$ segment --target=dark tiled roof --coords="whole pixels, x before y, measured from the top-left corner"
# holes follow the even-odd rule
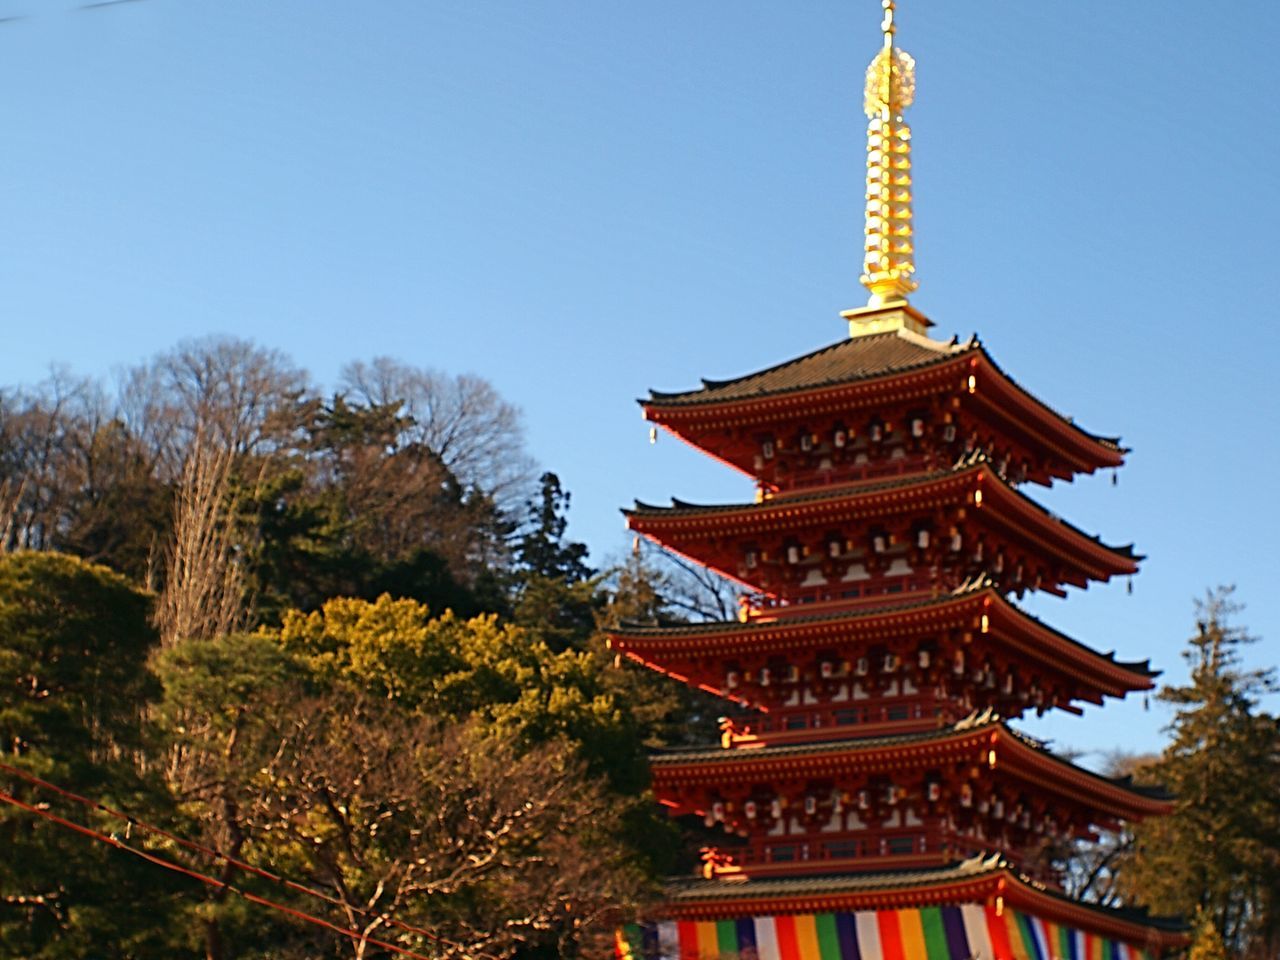
[[[895,331],[846,339],[767,369],[729,380],[703,380],[701,389],[681,392],[651,391],[651,402],[664,406],[709,404],[732,400],[749,399],[800,390],[807,390],[902,372],[945,361],[977,347],[976,337],[963,344],[928,341],[901,336]]]
[[[1092,440],[1122,453],[1127,452],[1116,437],[1097,435],[1078,426],[1073,419],[1056,412],[1005,372],[984,348],[976,335],[961,343],[954,338],[949,342],[929,341],[892,332],[848,338],[772,367],[736,378],[724,380],[703,380],[700,389],[678,392],[650,391],[650,398],[639,402],[661,407],[691,407],[740,400],[751,400],[787,393],[818,389],[917,370],[975,351],[979,352],[1012,386],[1032,401]]]
[[[1005,872],[1011,873],[1023,884],[1053,898],[1107,917],[1171,933],[1181,933],[1189,928],[1181,918],[1152,916],[1144,909],[1109,907],[1081,901],[1030,880],[1000,854],[981,854],[967,860],[943,867],[821,876],[747,879],[670,879],[666,885],[666,899],[673,904],[815,896],[894,890],[958,882]]]
[[[834,612],[793,616],[761,622],[724,621],[639,623],[624,621],[613,632],[620,637],[644,637],[657,638],[762,632],[802,625],[846,622],[900,612],[944,605],[993,588],[993,583],[984,576],[967,581],[950,593],[903,602],[862,607]],[[1114,651],[1104,654],[1059,631],[1023,609],[1004,596],[1002,601],[1018,615],[1091,656],[1098,657],[1119,668],[1139,675],[1153,678],[1161,675],[1162,671],[1153,669],[1149,661],[1116,661]]]
[[[929,731],[884,735],[748,749],[731,749],[720,747],[686,747],[674,748],[650,755],[651,763],[657,766],[669,764],[746,761],[801,756],[815,756],[852,750],[868,750],[885,747],[915,744],[952,737],[966,730],[959,723]],[[999,722],[988,719],[984,725]],[[971,721],[969,729],[979,725]]]
[[[1079,766],[1051,752],[1044,743],[1009,727],[997,713],[989,709],[951,725],[930,731],[865,737],[749,749],[686,747],[650,754],[651,765],[658,767],[670,764],[732,762],[821,755],[853,750],[862,751],[888,747],[911,745],[945,739],[971,731],[996,726],[1032,750],[1062,766],[1137,796],[1157,800],[1172,800],[1172,795],[1162,786],[1135,784],[1131,777],[1109,778]]]
[[[913,474],[870,482],[860,482],[820,488],[800,493],[790,493],[759,502],[718,504],[700,504],[672,497],[672,506],[667,507],[635,501],[634,511],[623,510],[623,514],[634,513],[651,513],[669,516],[681,513],[729,512],[745,509],[765,509],[772,507],[825,501],[891,489],[921,485],[963,472],[973,467],[966,464],[953,469],[936,470],[929,473]]]
[[[719,633],[735,633],[778,629],[798,625],[854,620],[903,611],[943,605],[988,588],[991,584],[981,579],[976,579],[947,594],[902,602],[863,607],[835,612],[790,616],[780,619],[761,622],[721,621],[688,622],[660,621],[656,624],[623,621],[615,632],[621,636],[648,636],[657,637]]]
[[[748,510],[766,510],[770,508],[840,499],[872,492],[923,485],[985,466],[995,480],[1047,518],[1114,554],[1138,562],[1145,559],[1145,555],[1137,554],[1133,544],[1111,545],[1104,543],[1099,535],[1087,533],[1046,508],[1004,480],[991,468],[984,455],[976,454],[962,459],[953,468],[868,483],[847,484],[798,494],[788,494],[760,502],[704,505],[672,498],[672,507],[655,506],[636,500],[633,510],[622,509],[624,516],[645,514],[670,517]]]
[[[675,902],[815,895],[881,890],[951,882],[985,875],[1012,868],[998,855],[975,857],[950,866],[837,875],[737,880],[675,879],[668,881],[666,888],[667,899]]]

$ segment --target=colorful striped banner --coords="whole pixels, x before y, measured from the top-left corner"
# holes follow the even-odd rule
[[[795,915],[759,916],[717,921],[686,921],[628,925],[616,933],[615,957],[619,960],[1153,960],[1151,952],[1129,944],[1050,922],[1036,916],[1009,909],[998,910],[995,904],[965,904],[912,909]]]

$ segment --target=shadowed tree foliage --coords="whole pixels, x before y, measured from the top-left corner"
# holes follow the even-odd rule
[[[405,421],[391,406],[363,407],[338,396],[316,408],[305,431],[306,443],[280,461],[280,467],[243,505],[253,540],[249,563],[260,614],[268,621],[276,621],[284,609],[315,610],[329,597],[344,596],[371,600],[387,592],[467,615],[504,607],[499,574],[506,564],[507,523],[483,491],[464,488],[434,452],[418,443],[404,441]]]
[[[605,598],[594,571],[586,562],[588,550],[585,544],[567,540],[567,513],[570,497],[554,473],[548,472],[541,475],[538,494],[525,502],[524,523],[519,530],[514,549],[516,565],[513,577],[513,619],[539,638],[553,651],[587,649],[595,631],[598,612]]]
[[[142,712],[158,687],[145,661],[157,638],[148,621],[150,599],[108,569],[52,553],[18,553],[0,558],[0,759],[6,764],[121,807],[163,810],[166,805],[158,785],[137,774],[133,759],[142,746]],[[91,956],[109,943],[113,957],[138,958],[166,955],[178,894],[190,890],[144,863],[4,803],[0,806],[0,956],[53,960]],[[59,816],[100,829],[113,829],[105,819],[41,791],[13,775],[0,770],[0,790],[27,803],[52,806]]]

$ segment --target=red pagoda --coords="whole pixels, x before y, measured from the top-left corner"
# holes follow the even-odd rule
[[[884,0],[884,46],[868,69],[867,307],[845,312],[851,336],[826,348],[753,374],[682,393],[654,393],[643,404],[645,418],[756,481],[754,503],[638,505],[625,514],[633,531],[743,586],[739,621],[618,628],[610,643],[619,655],[736,704],[717,746],[653,757],[653,791],[673,815],[700,817],[709,832],[700,876],[672,883],[662,916],[619,934],[620,956],[802,960],[912,958],[1066,960],[1161,955],[1186,943],[1179,925],[1076,901],[1063,894],[1055,864],[1070,841],[1171,809],[1167,796],[1077,767],[1008,725],[1029,711],[1067,710],[1153,688],[1153,670],[1094,650],[1020,610],[1012,598],[1133,575],[1141,558],[1128,546],[1110,545],[1043,509],[1023,489],[1122,465],[1126,451],[1116,439],[1091,434],[1042,403],[1003,372],[977,339],[942,341],[929,336],[930,321],[905,301],[914,288],[909,128],[901,116],[914,94],[914,61],[895,44],[894,3]]]

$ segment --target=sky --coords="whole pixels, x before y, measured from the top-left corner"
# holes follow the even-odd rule
[[[486,378],[523,411],[529,451],[572,492],[571,530],[601,566],[629,547],[618,508],[632,502],[748,500],[749,482],[666,436],[651,446],[634,398],[753,371],[842,338],[840,311],[866,302],[859,282],[864,149],[863,70],[880,43],[876,0],[540,0],[139,0],[82,6],[71,0],[0,0],[0,385],[39,381],[54,364],[102,378],[185,339],[216,333],[246,338],[287,353],[326,386],[348,361],[379,356]],[[1100,476],[1029,493],[1079,526],[1148,555],[1130,595],[1121,582],[1027,604],[1047,622],[1123,659],[1150,659],[1175,683],[1186,676],[1179,654],[1193,627],[1192,599],[1218,583],[1236,583],[1255,666],[1280,661],[1278,314],[1279,126],[1275,104],[1280,5],[1259,0],[1222,5],[1176,0],[1079,0],[1038,3],[901,0],[898,40],[918,61],[913,137],[919,292],[912,299],[944,337],[978,332],[998,363],[1041,398],[1095,432],[1121,436],[1134,450],[1117,486]],[[1157,751],[1169,709],[1133,696],[1077,717],[1055,714],[1022,727],[1099,765],[1110,750]]]

